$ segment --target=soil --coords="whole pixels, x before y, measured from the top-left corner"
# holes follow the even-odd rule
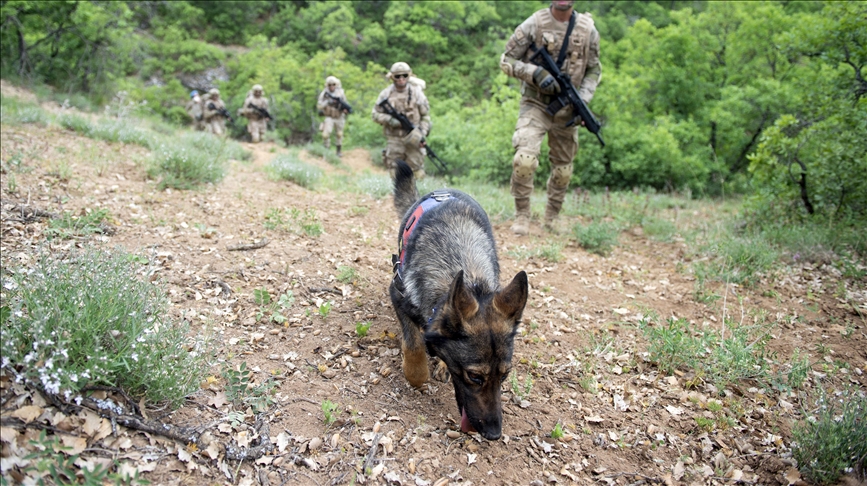
[[[112,457],[136,467],[151,484],[460,484],[637,483],[704,484],[742,481],[751,484],[791,484],[799,480],[791,452],[793,424],[802,419],[803,391],[813,389],[867,388],[867,347],[865,282],[846,281],[831,264],[794,262],[750,288],[721,284],[711,289],[722,298],[704,303],[696,299],[686,242],[661,243],[634,231],[624,232],[612,253],[604,258],[581,249],[568,235],[559,262],[523,256],[552,238],[535,222],[530,236],[515,237],[506,220],[493,222],[504,284],[521,269],[528,272],[532,291],[513,353],[516,381],[503,383],[504,435],[498,442],[463,433],[451,383],[432,380],[424,391],[411,388],[402,375],[398,325],[387,294],[399,221],[390,199],[324,189],[311,190],[269,177],[264,168],[285,149],[269,143],[243,145],[253,154],[251,161],[231,161],[225,180],[196,191],[159,190],[141,169],[148,152],[141,147],[90,140],[55,126],[2,126],[2,268],[31,264],[38,250],[60,251],[90,245],[125,249],[161,263],[157,277],[171,299],[173,315],[212,335],[216,349],[211,376],[183,407],[168,414],[150,411],[150,416],[170,425],[208,427],[200,444],[185,444],[126,428],[99,440],[75,428],[71,433],[90,438],[82,457]],[[781,391],[742,381],[717,391],[688,368],[664,375],[650,359],[648,341],[638,324],[649,316],[685,318],[695,329],[722,329],[722,321],[771,323],[771,370],[783,373],[797,348],[813,366],[802,390]],[[44,220],[21,222],[15,213],[25,206],[58,214],[104,208],[113,216],[114,234],[46,242]],[[226,403],[224,369],[242,364],[253,370],[256,385],[274,380],[273,404],[258,416],[248,407]],[[339,167],[303,152],[305,160],[322,168],[326,177],[384,173],[364,149],[346,150]],[[314,237],[296,227],[266,229],[266,215],[293,208],[316,215],[323,233]],[[273,299],[290,291],[294,299],[281,324],[254,297],[264,288]],[[226,446],[252,450],[265,433],[264,422],[274,450],[245,462],[227,457]],[[28,434],[26,427],[6,428],[13,400],[4,403],[4,458],[12,433]],[[325,401],[337,404],[333,423],[326,424]],[[731,418],[704,429],[695,418]],[[235,245],[262,242],[268,243],[257,249],[231,250]],[[13,155],[28,169],[10,173]],[[5,84],[3,96],[28,96]],[[721,413],[707,409],[713,398],[724,404]],[[360,338],[356,324],[370,322],[368,334]],[[558,423],[565,435],[551,438]],[[22,407],[37,398],[13,401]],[[580,221],[568,217],[563,227]]]

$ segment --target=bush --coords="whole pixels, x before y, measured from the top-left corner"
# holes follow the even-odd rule
[[[0,100],[0,122],[11,125],[26,124],[36,124],[44,126],[48,124],[50,117],[39,105],[14,98],[3,96]]]
[[[608,255],[617,243],[618,231],[612,223],[601,221],[593,222],[585,226],[580,224],[574,225],[573,232],[578,242],[584,249],[602,256]]]
[[[239,145],[203,132],[188,132],[178,138],[165,138],[161,144],[152,152],[148,172],[148,176],[158,179],[160,188],[190,189],[205,183],[216,183],[222,180],[226,172],[226,161],[231,155],[239,152]]]
[[[836,484],[847,468],[854,468],[860,475],[863,482],[867,473],[867,398],[862,391],[851,390],[832,397],[823,394],[818,398],[814,415],[793,427],[793,457],[797,460],[800,471],[808,481],[819,484]]]
[[[34,269],[18,269],[2,276],[2,367],[17,377],[34,383],[48,393],[61,394],[68,400],[89,385],[119,386],[132,396],[141,396],[152,402],[167,402],[176,407],[197,388],[206,366],[203,341],[187,337],[188,329],[183,323],[173,322],[168,316],[168,303],[160,289],[149,282],[138,280],[130,255],[89,250],[71,256],[65,260],[45,254]]]
[[[306,188],[312,188],[321,178],[323,174],[321,169],[302,162],[298,157],[297,153],[291,153],[276,158],[271,162],[270,167],[280,179],[288,180]]]

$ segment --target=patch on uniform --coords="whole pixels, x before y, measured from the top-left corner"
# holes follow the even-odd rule
[[[517,27],[514,33],[515,38],[519,41],[523,39],[525,35],[523,31],[520,27]]]

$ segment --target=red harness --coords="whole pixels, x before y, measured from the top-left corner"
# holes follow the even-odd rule
[[[398,255],[393,255],[394,274],[401,279],[401,270],[404,264],[406,247],[412,234],[423,214],[442,202],[450,198],[450,193],[443,191],[435,191],[420,203],[409,217],[403,231],[402,236],[399,241]]]

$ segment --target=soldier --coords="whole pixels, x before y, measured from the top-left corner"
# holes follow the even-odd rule
[[[317,107],[320,113],[325,116],[325,120],[319,126],[323,139],[323,143],[326,148],[330,148],[330,137],[333,130],[335,132],[336,140],[336,153],[338,157],[342,156],[342,148],[343,134],[346,117],[348,110],[342,109],[336,99],[340,99],[347,104],[346,98],[339,79],[333,76],[328,76],[325,81],[325,87],[318,96]]]
[[[408,82],[411,71],[410,66],[403,62],[396,62],[391,66],[390,75],[393,83],[380,93],[372,112],[372,119],[383,126],[387,142],[385,154],[385,166],[394,174],[397,160],[404,160],[413,170],[417,179],[424,177],[425,137],[430,133],[431,123],[429,103],[423,91],[417,84]],[[412,131],[405,130],[398,119],[386,113],[380,105],[384,100],[388,100],[392,107],[399,113],[404,114],[415,127]]]
[[[201,131],[205,130],[205,125],[203,119],[203,111],[202,100],[197,90],[190,91],[190,100],[186,106],[186,111],[193,121],[194,130]]]
[[[553,0],[550,7],[537,11],[518,27],[508,41],[499,65],[503,72],[522,81],[520,111],[512,141],[515,151],[511,181],[511,194],[515,199],[516,217],[511,229],[515,234],[524,235],[529,232],[530,208],[530,197],[533,191],[534,173],[538,166],[542,140],[548,134],[549,156],[552,168],[547,184],[547,202],[544,219],[545,227],[550,229],[561,209],[573,170],[572,163],[578,148],[578,135],[577,126],[568,127],[564,126],[571,118],[571,109],[568,105],[552,116],[546,113],[546,108],[555,98],[560,88],[550,72],[528,61],[536,51],[530,49],[532,43],[535,50],[544,46],[555,60],[562,60],[560,70],[569,75],[581,98],[589,104],[601,77],[601,65],[599,59],[599,34],[589,13],[577,14],[573,11],[573,0]]]
[[[250,133],[252,142],[257,143],[262,140],[267,129],[267,121],[271,116],[268,110],[269,106],[269,102],[263,95],[263,87],[256,83],[248,94],[242,106],[238,111],[238,115],[248,118],[247,131]]]
[[[220,93],[218,89],[212,88],[208,93],[208,98],[203,102],[204,106],[204,110],[203,114],[206,126],[209,132],[221,136],[226,132],[225,124],[228,113],[225,108],[225,104],[220,98]]]

